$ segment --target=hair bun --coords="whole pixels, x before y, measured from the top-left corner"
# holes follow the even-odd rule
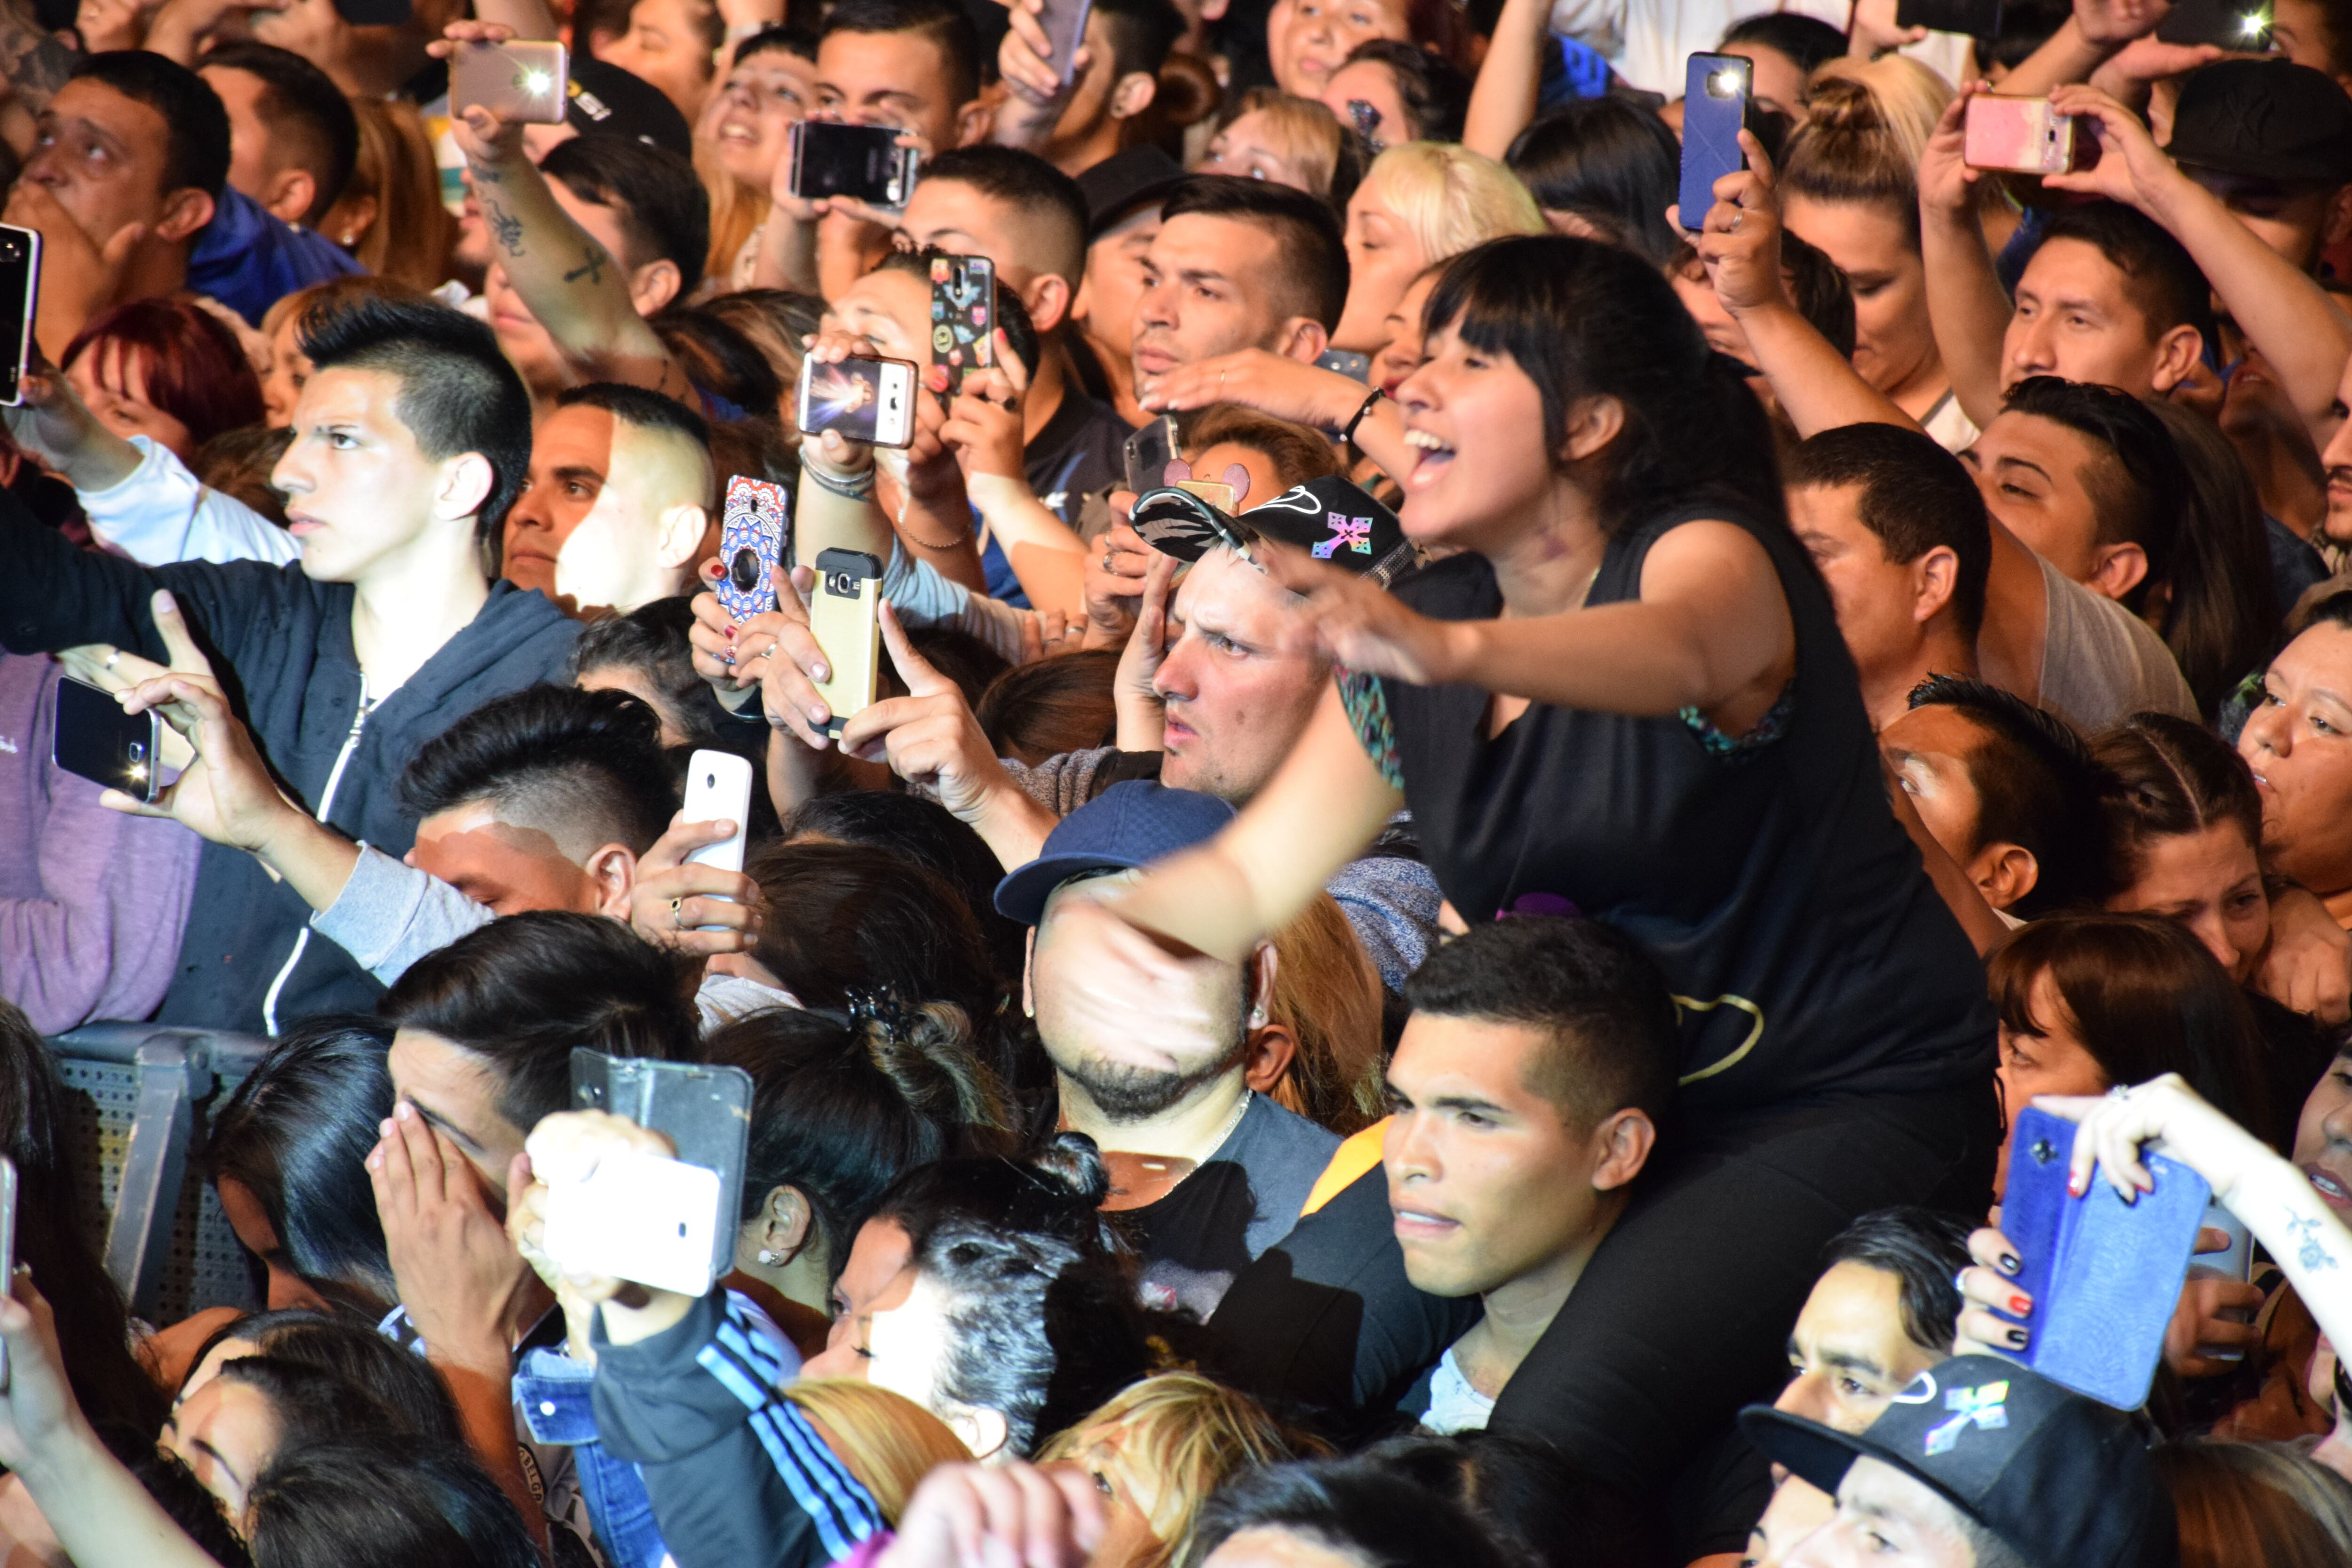
[[[1044,1184],[1055,1188],[1069,1199],[1097,1209],[1110,1195],[1110,1177],[1093,1138],[1080,1131],[1061,1131],[1031,1155],[1026,1164]]]
[[[1869,83],[1848,76],[1824,75],[1816,78],[1806,93],[1806,126],[1819,134],[1859,134],[1877,132],[1887,130],[1887,118],[1877,94]]]

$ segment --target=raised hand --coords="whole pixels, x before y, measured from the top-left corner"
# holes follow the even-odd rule
[[[196,755],[181,776],[148,803],[110,788],[100,797],[105,807],[131,815],[172,818],[210,841],[257,853],[270,843],[288,815],[305,816],[278,789],[245,724],[235,716],[223,689],[190,633],[170,593],[159,590],[153,596],[152,616],[172,657],[170,669],[137,682],[121,694],[127,713],[159,710],[173,730],[192,742]]]
[[[886,601],[879,610],[881,641],[908,695],[874,702],[845,721],[840,739],[842,751],[866,762],[885,762],[904,780],[934,785],[943,806],[976,827],[1002,792],[1014,789],[960,689],[913,649],[892,607]]]
[[[1159,376],[1139,400],[1142,406],[1153,412],[1184,412],[1223,402],[1236,403],[1284,419],[1320,428],[1336,429],[1345,426],[1361,405],[1369,391],[1365,384],[1339,373],[1254,347],[1177,366]]]
[[[1169,622],[1178,561],[1155,551],[1147,571],[1139,611],[1114,675],[1114,700],[1118,721],[1118,745],[1125,751],[1155,751],[1163,749],[1164,702],[1153,685],[1170,647]]]
[[[1021,1564],[1025,1568],[1079,1568],[1101,1541],[1107,1526],[1093,1481],[1074,1466],[1036,1467],[1016,1459],[999,1465],[946,1464],[929,1470],[908,1504],[892,1542],[880,1554],[877,1568],[964,1568],[971,1563]]]
[[[754,945],[761,927],[761,907],[758,884],[746,874],[688,860],[696,850],[731,837],[738,825],[726,820],[688,823],[681,813],[639,859],[631,894],[630,923],[639,935],[654,944],[697,955],[748,952]]]
[[[1719,177],[1713,185],[1714,201],[1693,244],[1726,310],[1736,317],[1752,310],[1791,306],[1781,269],[1781,223],[1773,167],[1759,141],[1744,129],[1738,135],[1748,166]],[[1669,209],[1669,223],[1680,223],[1679,206]]]
[[[1418,685],[1444,683],[1453,679],[1461,663],[1459,642],[1471,629],[1470,624],[1442,621],[1420,615],[1370,580],[1311,559],[1306,552],[1262,542],[1252,549],[1272,582],[1307,596],[1306,606],[1293,615],[1285,641],[1298,647],[1313,646],[1354,671],[1388,677]]]

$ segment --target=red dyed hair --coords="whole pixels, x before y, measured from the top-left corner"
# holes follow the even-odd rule
[[[222,432],[261,422],[265,416],[261,385],[236,337],[226,326],[198,306],[173,300],[152,298],[126,302],[90,320],[67,347],[60,368],[69,368],[86,353],[113,342],[123,356],[135,353],[145,380],[148,403],[185,425],[197,447]]]

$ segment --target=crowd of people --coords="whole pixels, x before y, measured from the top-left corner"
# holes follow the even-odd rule
[[[0,1531],[8,1563],[105,1568],[2311,1568],[2351,1563],[2352,1016],[2352,4],[2274,0],[2232,44],[2176,41],[2189,0],[2026,0],[1934,11],[1984,36],[1905,26],[1886,0],[0,0],[0,220],[41,235],[27,359],[0,445],[0,1138],[18,1184],[0,1325]],[[203,1107],[189,1172],[247,1255],[248,1297],[147,1322],[108,1273],[54,1037],[107,1019],[268,1037],[257,1066]],[[731,1264],[704,1293],[582,1270],[576,1173],[682,1153],[674,1137],[576,1095],[579,1047],[750,1084]],[[2012,1163],[2061,1160],[2033,1111],[2074,1123],[2065,1201],[2210,1185],[2188,1264],[2131,1229],[2128,1309],[2169,1323],[2136,1408],[2077,1391],[2088,1331],[2004,1189]],[[107,788],[53,760],[72,681],[160,721],[153,789]],[[887,127],[914,170],[898,205],[802,194],[801,124]],[[811,427],[801,389],[877,357],[912,367],[903,446]],[[1686,57],[1741,58],[1740,167],[1695,187],[1682,180]],[[2039,176],[1970,163],[1969,115],[1988,92],[2067,116],[2081,155]],[[466,100],[484,50],[562,41],[560,123]],[[815,569],[826,551],[872,558],[878,689],[845,695],[855,656]],[[719,542],[740,480],[790,498],[785,547],[764,584]],[[685,808],[710,753],[755,780],[740,821]],[[990,262],[993,314],[950,317],[939,289]]]

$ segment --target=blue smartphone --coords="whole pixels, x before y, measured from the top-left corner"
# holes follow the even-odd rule
[[[2000,1228],[2015,1247],[2021,1265],[2016,1282],[2033,1300],[2025,1364],[2071,1389],[2119,1409],[2133,1410],[2145,1404],[2211,1194],[2209,1184],[2192,1169],[2160,1155],[2143,1155],[2155,1188],[2126,1205],[2104,1176],[2095,1175],[2083,1197],[2070,1197],[2066,1185],[2075,1123],[2029,1107],[2013,1126]]]
[[[1698,233],[1714,201],[1715,181],[1745,167],[1745,156],[1738,143],[1752,85],[1752,63],[1741,56],[1694,53],[1687,60],[1678,201],[1680,224],[1688,232]]]

